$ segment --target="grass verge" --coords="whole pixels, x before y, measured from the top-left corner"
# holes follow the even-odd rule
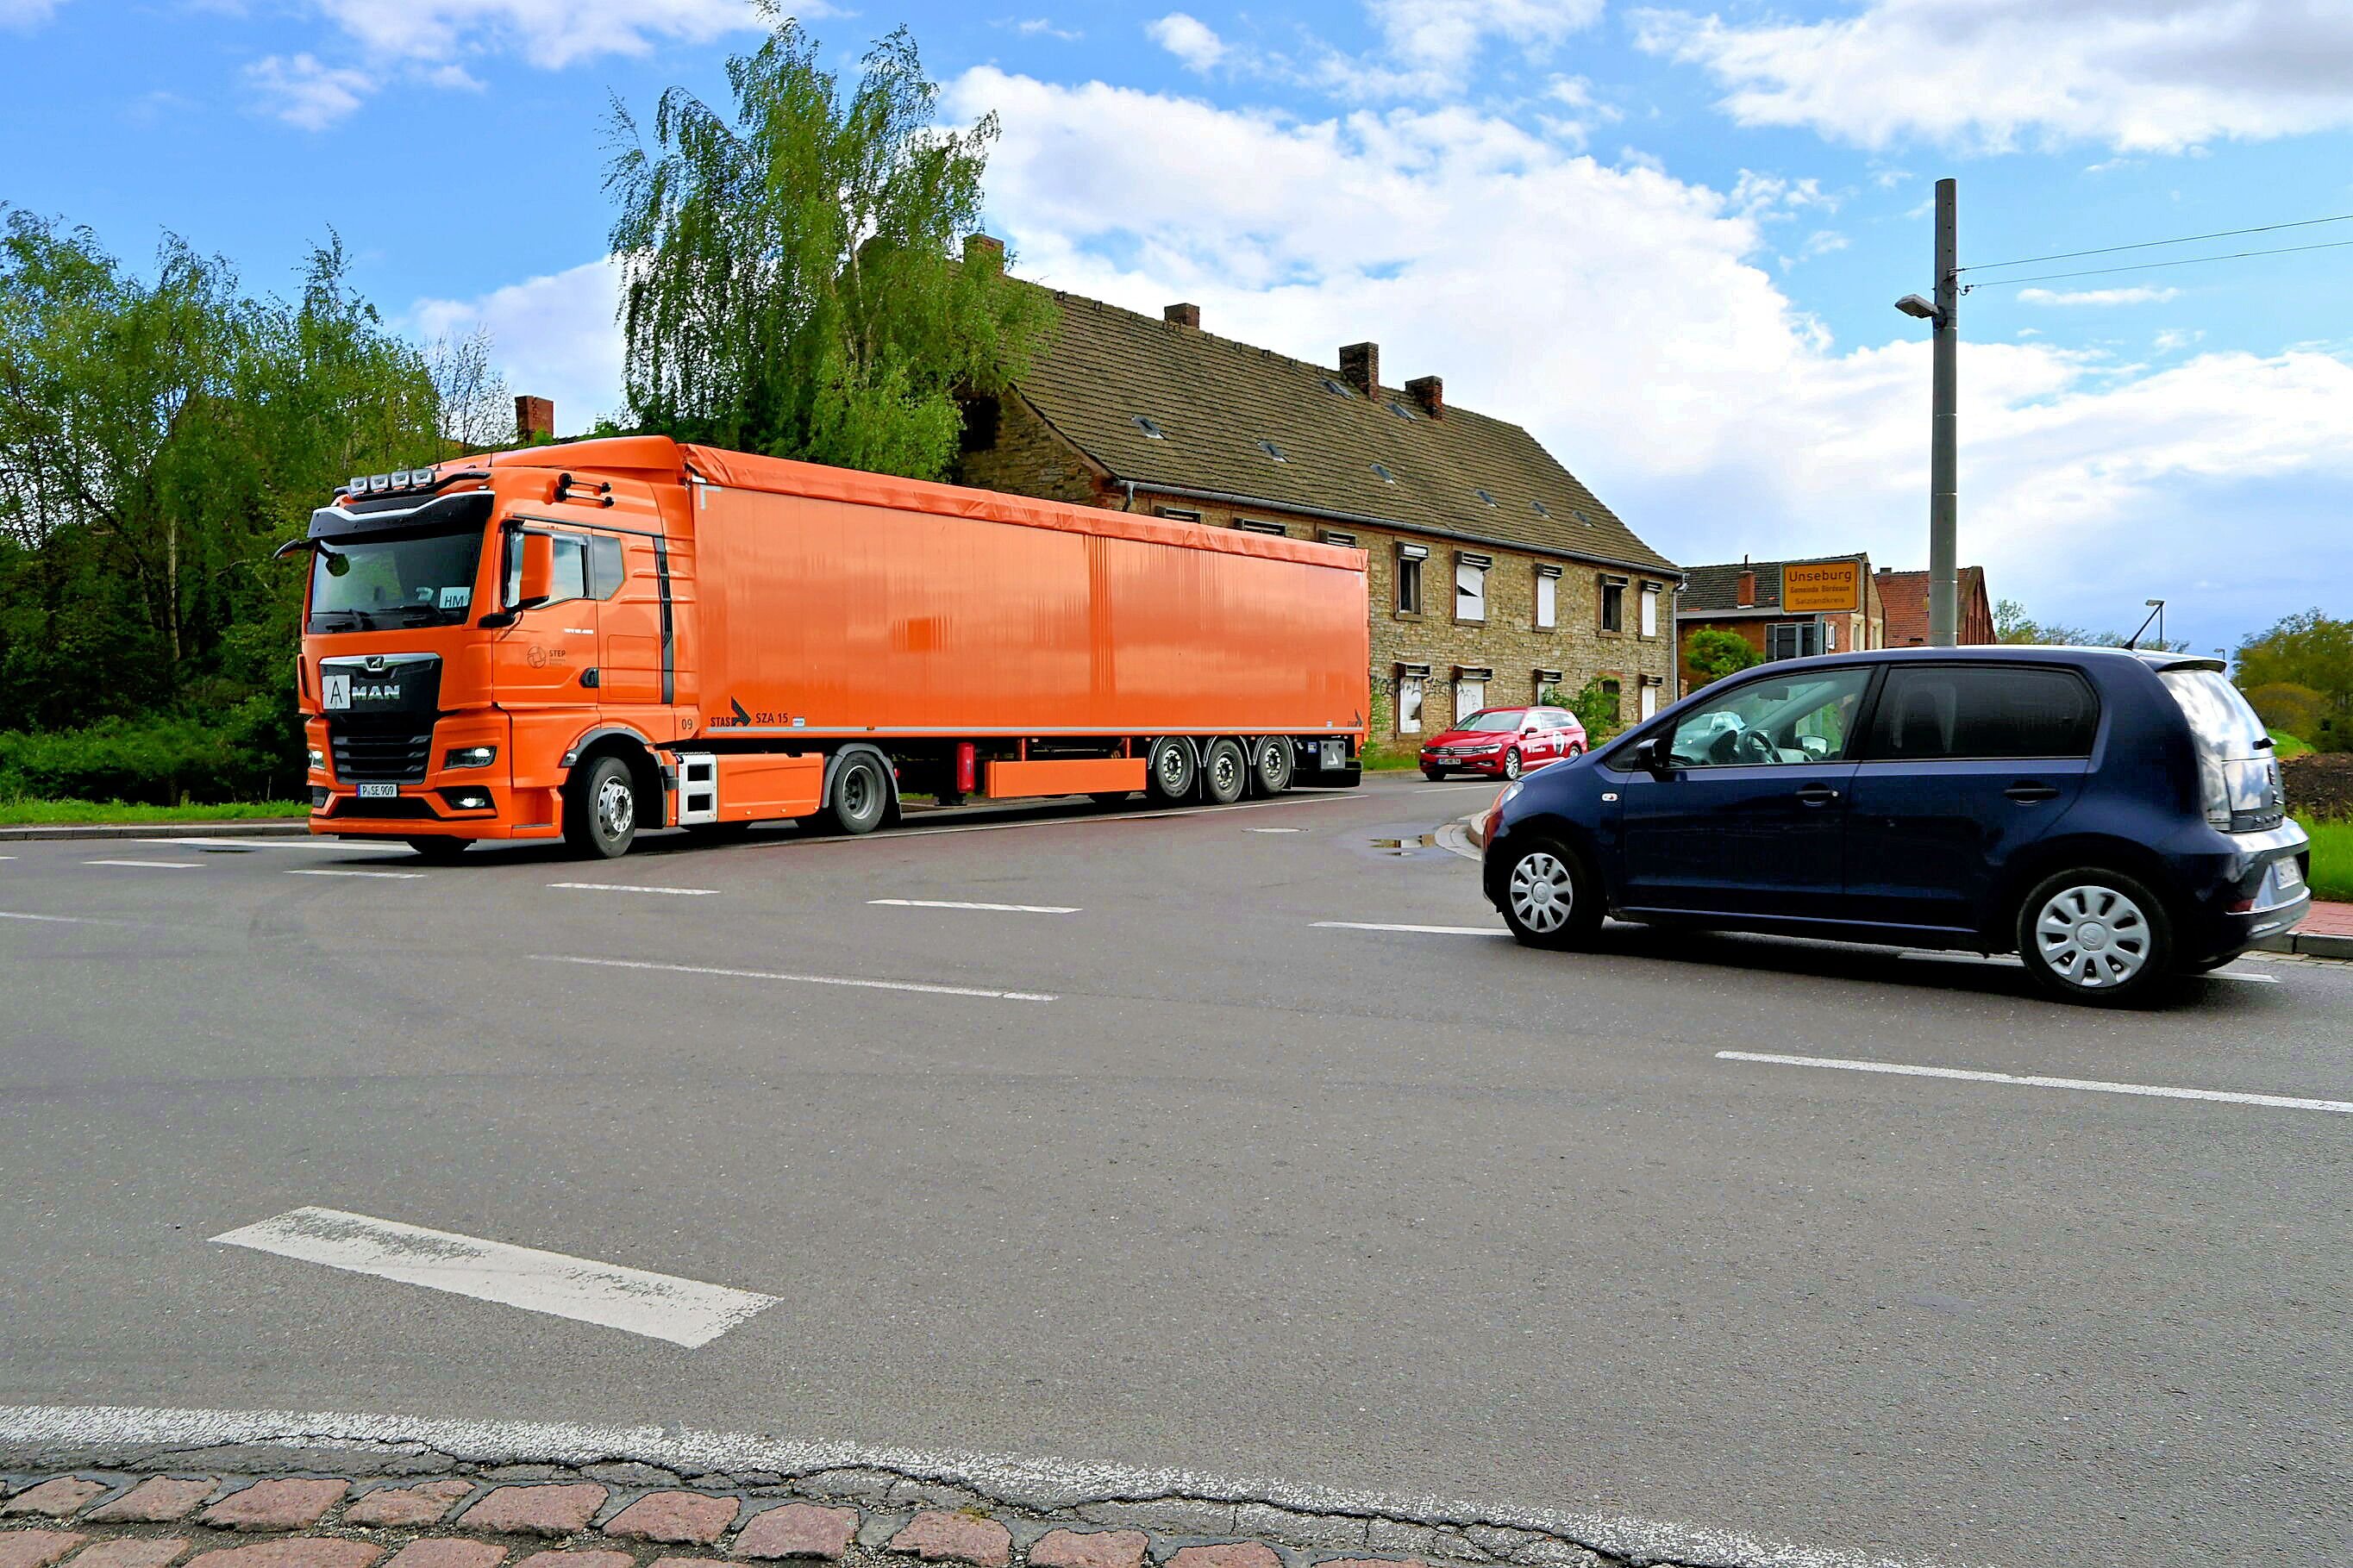
[[[2337,901],[2353,901],[2353,820],[2326,820],[2299,816],[2297,819],[2312,838],[2309,881],[2315,899]]]
[[[0,799],[0,826],[100,825],[226,821],[257,819],[300,819],[308,816],[308,805],[295,802],[238,803],[167,806],[76,800]]]

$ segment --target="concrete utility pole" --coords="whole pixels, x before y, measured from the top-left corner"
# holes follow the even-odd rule
[[[1933,374],[1928,614],[1928,644],[1936,647],[1955,647],[1957,635],[1957,367],[1958,282],[1957,260],[1956,181],[1947,177],[1936,183],[1935,300],[1912,293],[1895,303],[1906,314],[1933,323]]]

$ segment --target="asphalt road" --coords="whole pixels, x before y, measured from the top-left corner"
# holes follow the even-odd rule
[[[1088,810],[982,816],[853,842],[776,830],[717,849],[652,840],[615,864],[494,848],[448,868],[326,843],[20,843],[0,865],[0,1403],[310,1409],[672,1426],[1162,1466],[1649,1521],[1912,1563],[2323,1563],[2353,1539],[2353,1116],[2321,1110],[1721,1059],[1734,1050],[2325,1100],[2353,1099],[2353,967],[2244,962],[2163,1014],[2110,1016],[2034,1000],[2015,969],[1756,939],[1669,937],[1612,926],[1599,953],[1540,955],[1491,935],[1330,928],[1330,921],[1499,930],[1468,860],[1410,841],[1486,797],[1409,778],[1240,809],[1124,821]],[[311,1205],[727,1285],[779,1300],[699,1349],[209,1240]]]

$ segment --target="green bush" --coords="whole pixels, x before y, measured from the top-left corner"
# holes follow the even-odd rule
[[[279,799],[298,792],[304,780],[302,752],[290,700],[255,696],[206,719],[171,714],[103,720],[81,728],[36,732],[0,731],[0,797],[113,801],[168,805],[192,801],[209,803]]]

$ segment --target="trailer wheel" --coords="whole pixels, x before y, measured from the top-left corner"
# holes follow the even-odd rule
[[[1209,744],[1203,762],[1203,789],[1208,803],[1216,805],[1228,805],[1239,800],[1244,792],[1250,774],[1249,764],[1240,745],[1232,739],[1220,737]]]
[[[631,847],[638,827],[636,783],[627,761],[610,753],[595,758],[586,768],[576,770],[565,793],[564,836],[575,853],[607,858],[619,858]]]
[[[828,826],[850,836],[867,834],[881,824],[891,803],[891,790],[880,761],[870,752],[856,752],[843,759],[836,770],[825,816]]]
[[[1281,736],[1266,736],[1254,742],[1252,760],[1252,780],[1259,794],[1273,795],[1287,791],[1293,781],[1295,761],[1289,738]]]
[[[1172,736],[1156,739],[1148,750],[1147,791],[1155,804],[1172,805],[1187,802],[1193,793],[1197,775],[1195,755],[1189,742],[1184,738]]]

